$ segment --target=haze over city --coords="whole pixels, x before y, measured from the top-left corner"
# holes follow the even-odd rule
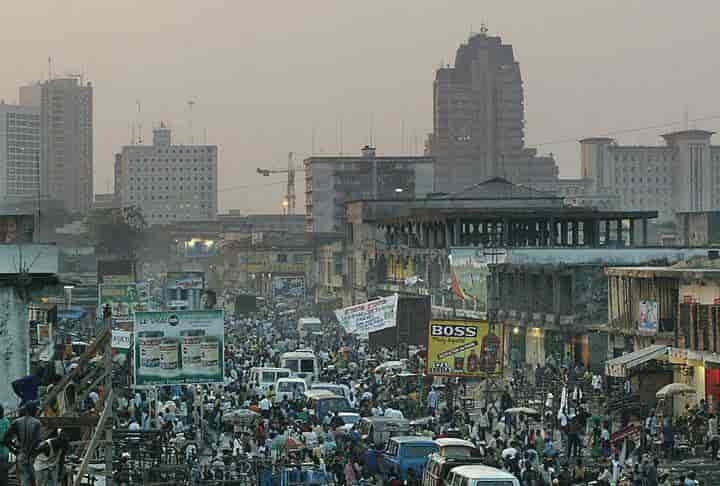
[[[255,173],[256,167],[283,167],[287,151],[297,152],[297,164],[314,148],[316,154],[339,152],[341,124],[343,153],[354,154],[369,140],[370,123],[378,154],[421,153],[426,134],[432,131],[432,82],[440,62],[453,63],[456,47],[485,22],[490,32],[512,45],[520,65],[525,91],[526,145],[555,154],[562,177],[579,175],[579,151],[576,139],[640,127],[667,125],[653,129],[616,134],[623,144],[659,144],[659,133],[681,128],[686,114],[694,128],[717,128],[719,119],[691,122],[720,112],[714,97],[720,68],[713,60],[713,49],[720,40],[720,32],[713,24],[720,14],[720,3],[706,1],[688,4],[666,1],[607,1],[597,5],[573,1],[543,2],[398,0],[391,2],[277,2],[156,0],[115,2],[82,0],[71,2],[17,2],[3,12],[4,62],[0,68],[0,97],[15,103],[18,86],[48,78],[47,57],[51,56],[55,76],[79,71],[95,86],[95,193],[112,188],[113,155],[131,140],[131,125],[142,120],[145,141],[151,140],[151,127],[164,119],[174,128],[176,142],[190,142],[188,101],[193,100],[194,141],[219,145],[219,210],[234,208],[247,212],[278,212],[284,188],[282,175],[266,179]],[[298,208],[302,208],[303,190],[298,180]],[[141,101],[141,116],[137,115],[137,101]]]

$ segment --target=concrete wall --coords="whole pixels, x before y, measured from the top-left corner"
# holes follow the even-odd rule
[[[29,373],[29,340],[28,307],[30,302],[37,301],[44,296],[51,296],[64,295],[61,285],[34,286],[25,289],[21,292],[12,287],[3,285],[0,289],[0,403],[8,409],[13,409],[19,404],[19,400],[12,390],[11,382]]]

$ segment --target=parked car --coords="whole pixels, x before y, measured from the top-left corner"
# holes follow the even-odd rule
[[[381,457],[380,466],[380,470],[382,474],[386,479],[394,475],[402,481],[408,480],[408,472],[413,469],[417,478],[422,478],[424,469],[427,462],[428,457],[439,450],[439,447],[435,441],[427,438],[412,436],[399,436],[390,439]]]
[[[407,436],[410,432],[410,423],[407,419],[402,419],[386,417],[365,417],[360,421],[359,431],[362,439],[372,444],[378,448],[382,447],[391,437],[400,436]]]

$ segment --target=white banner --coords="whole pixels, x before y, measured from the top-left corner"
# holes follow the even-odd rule
[[[132,336],[132,332],[128,331],[116,330],[112,330],[112,340],[111,347],[117,349],[130,349],[131,345]]]
[[[334,311],[339,322],[347,332],[361,336],[367,337],[369,333],[396,326],[398,295],[393,295],[353,306]]]

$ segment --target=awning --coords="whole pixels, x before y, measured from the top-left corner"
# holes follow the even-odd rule
[[[651,360],[660,358],[668,353],[668,346],[664,345],[653,345],[648,347],[629,353],[613,359],[606,362],[606,375],[616,377],[626,377],[629,370]]]

